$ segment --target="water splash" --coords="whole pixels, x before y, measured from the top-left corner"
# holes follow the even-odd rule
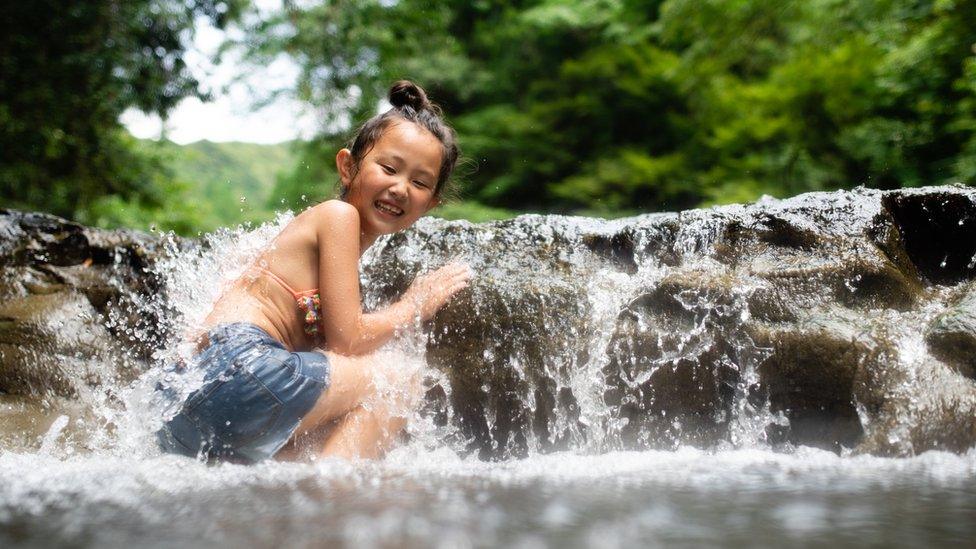
[[[150,398],[159,368],[135,382],[112,380],[82,396],[89,410],[38,418],[31,446],[0,449],[0,545],[10,542],[8,531],[25,533],[26,539],[85,540],[104,545],[174,542],[172,524],[182,524],[181,543],[406,546],[485,544],[526,546],[583,543],[606,546],[767,543],[816,539],[843,545],[870,535],[915,542],[956,543],[970,539],[974,531],[964,516],[976,491],[976,455],[972,450],[892,459],[855,454],[849,445],[827,451],[785,441],[804,422],[779,375],[805,390],[803,371],[773,371],[785,351],[797,363],[837,377],[850,394],[831,402],[850,412],[868,449],[902,456],[918,448],[918,426],[943,404],[926,396],[946,394],[965,405],[971,380],[950,371],[930,354],[921,330],[953,303],[960,291],[930,287],[917,305],[888,306],[869,292],[875,271],[844,272],[829,286],[837,260],[867,253],[834,250],[811,259],[801,253],[780,263],[741,260],[728,225],[749,216],[746,208],[733,206],[706,213],[662,214],[612,222],[536,216],[485,226],[426,220],[412,233],[383,238],[363,256],[361,279],[367,309],[383,307],[420,271],[460,257],[479,273],[471,289],[443,317],[473,321],[409,326],[377,356],[387,368],[412,370],[420,382],[423,402],[409,423],[407,440],[380,462],[350,463],[322,460],[302,464],[264,463],[254,467],[211,465],[156,453],[150,434],[160,417]],[[254,229],[216,232],[188,253],[174,243],[169,258],[157,265],[165,301],[148,295],[137,305],[161,315],[168,337],[150,353],[157,365],[187,353],[178,336],[204,317],[223,286],[239,276],[291,216]],[[131,324],[121,310],[109,323],[138,342],[156,341],[150,328]],[[789,216],[790,208],[816,207],[816,199],[763,202],[770,215]],[[773,306],[784,287],[807,318],[788,318]],[[381,404],[415,396],[380,375]],[[817,223],[794,215],[792,233],[800,248]],[[801,346],[811,342],[852,358],[842,370],[833,355],[820,357]],[[833,287],[828,309],[807,288]],[[457,340],[477,342],[466,355],[442,345]],[[458,330],[475,327],[479,338],[452,339]],[[852,197],[847,214],[865,206]]]
[[[46,434],[42,438],[40,447],[37,453],[50,455],[54,449],[56,442],[68,424],[69,420],[68,416],[64,415],[59,415],[54,421]]]

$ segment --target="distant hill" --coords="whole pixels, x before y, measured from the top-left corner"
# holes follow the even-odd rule
[[[230,187],[239,194],[263,204],[269,197],[278,173],[290,169],[295,160],[291,142],[268,145],[259,145],[255,143],[215,143],[211,141],[198,141],[182,146],[169,142],[169,146],[178,147],[180,152],[172,165],[177,177],[188,182],[196,182],[205,187]]]
[[[302,209],[301,203],[296,205],[293,196],[288,196],[288,179],[284,177],[284,186],[278,185],[279,175],[286,175],[293,170],[299,156],[296,152],[300,142],[288,142],[271,145],[236,142],[218,143],[204,140],[184,145],[166,141],[140,140],[141,144],[161,160],[171,171],[178,190],[168,197],[161,216],[133,208],[131,204],[115,204],[102,214],[114,216],[104,226],[142,226],[150,223],[192,234],[198,230],[209,231],[220,227],[234,226],[244,222],[262,222],[272,218],[275,211],[289,207]],[[434,216],[450,219],[465,219],[478,222],[512,217],[519,212],[488,207],[472,201],[461,202],[450,201],[430,212]],[[270,199],[276,190],[286,200],[293,200],[286,206]],[[306,190],[291,192],[304,195]],[[124,209],[133,210],[128,216]]]
[[[275,185],[278,174],[290,170],[296,160],[293,142],[268,145],[238,142],[213,142],[205,140],[183,145],[167,141],[147,141],[143,144],[160,154],[167,165],[171,168],[176,179],[186,184],[191,195],[208,204],[222,225],[229,225],[248,220],[255,221],[270,217],[269,199]]]

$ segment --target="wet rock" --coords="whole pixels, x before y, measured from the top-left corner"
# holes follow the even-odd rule
[[[37,399],[26,396],[4,395],[0,394],[0,447],[22,451],[39,447],[42,438],[60,413],[43,404]]]
[[[947,365],[935,359],[927,357],[911,365],[895,362],[886,363],[887,375],[867,375],[863,388],[876,396],[871,412],[866,413],[865,435],[856,450],[861,453],[897,457],[909,456],[932,450],[948,451],[962,453],[970,450],[976,440],[976,384]]]
[[[556,408],[565,411],[574,405],[573,393],[561,384],[580,361],[577,338],[586,331],[586,316],[580,307],[584,300],[580,287],[552,280],[512,294],[494,285],[477,283],[439,313],[432,324],[427,349],[428,364],[444,373],[451,386],[450,402],[461,428],[462,435],[475,442],[469,449],[477,450],[482,458],[500,458],[526,455],[532,442],[532,450],[554,450],[568,440],[566,430],[582,431],[582,427],[571,421],[557,422]]]
[[[423,410],[450,444],[490,460],[565,449],[668,448],[683,444],[706,446],[768,440],[889,455],[906,455],[930,449],[964,451],[976,444],[973,367],[976,344],[968,289],[976,282],[975,191],[957,186],[907,190],[813,193],[789,199],[608,221],[535,215],[486,224],[424,220],[410,230],[382,239],[363,256],[362,281],[366,308],[379,308],[399,296],[419,272],[459,259],[477,272],[471,287],[446,306],[421,333],[433,379]],[[147,366],[150,353],[167,341],[173,315],[154,264],[197,243],[124,231],[99,231],[40,214],[0,211],[0,392],[81,399],[94,387],[122,383]]]
[[[943,187],[943,188],[909,190],[885,194],[882,198],[883,207],[889,212],[899,231],[905,252],[912,263],[929,281],[939,284],[952,283],[973,278],[976,272],[976,202],[971,191],[963,187]]]
[[[861,370],[875,368],[890,356],[883,342],[875,340],[864,320],[841,308],[813,313],[792,324],[751,325],[750,332],[757,346],[768,349],[768,356],[762,361],[759,369],[762,386],[768,398],[771,412],[783,412],[789,420],[789,429],[783,434],[790,443],[817,446],[837,451],[843,448],[853,448],[858,444],[863,434],[857,410],[855,383]]]
[[[0,369],[0,385],[6,393],[38,396],[50,394],[75,398],[120,372],[116,367],[124,362],[123,357],[111,349],[113,339],[104,326],[104,320],[82,293],[71,290],[35,295],[8,301],[0,306],[0,358],[4,366]]]
[[[167,339],[167,304],[160,292],[159,276],[151,270],[155,262],[169,253],[175,253],[191,244],[171,237],[161,238],[132,231],[104,231],[90,228],[49,215],[0,209],[0,393],[71,396],[78,399],[80,393],[109,379],[118,380],[130,379],[148,366],[148,357]]]
[[[465,440],[483,456],[517,455],[537,449],[597,444],[601,448],[673,447],[680,444],[710,445],[736,439],[744,414],[781,414],[788,424],[770,424],[772,436],[793,444],[892,451],[866,441],[889,438],[892,411],[913,408],[896,390],[910,374],[890,328],[937,296],[931,262],[910,235],[913,211],[930,210],[927,223],[937,228],[957,226],[973,193],[967,189],[933,189],[888,192],[820,193],[754,205],[646,216],[600,225],[533,216],[487,225],[431,223],[389,240],[387,248],[366,268],[366,282],[382,288],[382,302],[404,289],[422,264],[437,264],[456,257],[472,263],[480,278],[471,295],[463,297],[436,318],[427,355],[448,379],[443,395],[456,419]],[[948,447],[947,440],[961,440],[960,447],[976,442],[967,432],[932,418],[932,430],[911,424],[920,447]],[[631,277],[615,314],[596,316],[590,309],[602,299],[593,281],[610,277],[609,272]],[[599,377],[602,390],[596,401],[568,381],[567,368]],[[539,279],[563,283],[567,293],[540,288]],[[611,325],[605,345],[580,345],[580,341],[597,342]],[[537,318],[540,300],[550,303],[543,318]],[[935,207],[948,197],[952,207],[941,213]],[[964,398],[956,397],[951,406],[966,407]],[[969,252],[954,249],[952,259]],[[562,357],[558,367],[547,357]]]
[[[908,278],[894,265],[872,250],[861,252],[856,250],[820,258],[814,257],[792,260],[781,258],[773,264],[762,257],[748,267],[751,274],[762,281],[764,289],[753,301],[753,312],[758,316],[771,321],[796,319],[812,306],[822,306],[838,302],[852,308],[867,309],[886,308],[906,310],[913,306],[922,287]],[[773,309],[765,304],[765,300],[778,305],[779,309]],[[791,302],[796,306],[790,307]]]
[[[635,259],[635,236],[632,229],[626,229],[622,231],[610,234],[590,234],[583,236],[582,242],[587,248],[613,265],[626,272],[632,274],[636,272],[637,266]]]
[[[722,439],[728,427],[733,389],[739,375],[734,366],[739,347],[729,340],[735,337],[733,329],[738,317],[730,279],[692,271],[672,274],[628,304],[618,317],[614,334],[609,344],[607,365],[603,369],[605,389],[604,402],[612,410],[608,423],[619,426],[619,443],[623,448],[674,447],[680,444],[708,445]]]
[[[926,341],[933,354],[938,358],[958,368],[961,373],[971,378],[976,378],[976,287],[968,286],[959,301],[931,321],[926,330]]]
[[[95,447],[92,426],[99,424],[99,419],[93,417],[85,403],[73,398],[62,398],[49,396],[41,399],[28,395],[18,395],[0,394],[0,448],[16,452],[35,452],[43,448],[49,452],[60,445],[74,451],[78,449],[87,449]]]
[[[739,270],[755,281],[755,290],[749,298],[750,312],[758,319],[773,322],[792,322],[806,315],[807,311],[840,303],[849,308],[867,310],[882,308],[906,310],[914,306],[923,286],[915,271],[904,269],[869,237],[879,230],[876,222],[867,220],[851,208],[849,222],[835,220],[827,225],[818,225],[817,215],[806,214],[799,217],[796,211],[785,210],[775,214],[761,213],[751,227],[740,224],[729,238],[735,243],[734,252]],[[852,234],[851,227],[861,230]]]
[[[569,432],[580,434],[585,429],[576,421],[568,419],[576,399],[564,382],[580,359],[579,341],[588,331],[584,280],[565,277],[581,254],[591,254],[570,235],[549,230],[537,231],[533,219],[520,218],[491,227],[462,223],[446,225],[432,223],[388,239],[375,250],[363,269],[371,293],[365,300],[377,307],[401,294],[422,268],[430,268],[458,258],[471,264],[477,274],[471,286],[438,313],[428,330],[430,335],[426,348],[428,364],[442,372],[450,389],[439,387],[428,393],[427,408],[443,420],[450,416],[459,428],[458,436],[484,460],[526,455],[531,450],[550,451],[565,447],[571,439]],[[517,260],[500,265],[492,254],[511,254]],[[525,281],[525,272],[539,275]],[[446,399],[450,413],[442,408]]]

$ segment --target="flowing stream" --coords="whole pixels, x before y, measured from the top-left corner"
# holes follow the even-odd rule
[[[540,352],[520,345],[520,333],[500,334],[480,352],[486,363],[505,365],[513,382],[506,397],[513,414],[482,410],[483,430],[470,426],[450,400],[457,391],[472,391],[491,401],[500,390],[488,376],[473,388],[464,388],[427,354],[427,340],[444,326],[414,326],[377,355],[392,367],[418,369],[434,405],[424,407],[413,417],[406,440],[381,461],[352,463],[318,459],[307,463],[217,464],[158,453],[150,436],[160,419],[151,392],[159,367],[130,382],[108,383],[73,402],[0,395],[0,547],[212,546],[273,547],[518,547],[962,546],[976,540],[976,450],[954,453],[931,451],[908,457],[879,457],[856,453],[850,447],[818,448],[775,437],[776,431],[790,428],[790,419],[759,392],[759,365],[771,352],[739,330],[751,318],[746,298],[757,288],[739,284],[728,297],[702,292],[677,292],[683,323],[657,327],[654,356],[615,363],[620,312],[633,304],[643,288],[662,284],[675,269],[651,257],[635,256],[635,269],[612,269],[596,262],[574,244],[558,261],[573,268],[540,281],[543,295],[558,296],[574,283],[586,296],[578,311],[546,309],[559,300],[525,304],[523,313],[543,317],[560,352]],[[226,231],[208,236],[204,250],[168,259],[157,266],[168,284],[166,304],[147,299],[145,307],[168,307],[175,334],[203,318],[224,283],[235,278],[289,217],[253,230]],[[702,386],[715,385],[724,402],[705,427],[689,425],[691,415],[672,415],[638,427],[627,388],[644,387],[654,374],[709,355],[719,332],[728,347]],[[478,256],[470,248],[457,254],[474,266],[481,281],[472,287],[474,308],[488,299],[487,286],[500,294],[539,274],[529,259]],[[882,325],[902,364],[923,363],[926,355],[919,329],[939,311],[935,305],[901,313],[880,313],[869,324]],[[368,307],[380,306],[389,297],[372,266],[395,245],[399,261],[425,265],[434,255],[414,238],[381,241],[364,258],[364,294]],[[618,230],[620,222],[536,217],[532,225],[572,225],[570,232]],[[674,246],[681,254],[698,254],[711,227],[691,221]],[[155,354],[157,365],[189,351],[174,340]],[[865,432],[872,426],[864,404],[857,403],[860,414],[853,419]],[[721,428],[718,443],[698,443],[704,435]],[[543,407],[550,412],[519,421],[519,409],[531,414]],[[635,315],[637,329],[648,331],[644,317]],[[931,302],[941,304],[946,296],[935,290]],[[476,449],[479,431],[489,442]],[[437,221],[423,221],[420,228],[439,226]]]

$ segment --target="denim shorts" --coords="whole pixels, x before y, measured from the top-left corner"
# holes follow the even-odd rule
[[[203,371],[203,384],[179,402],[169,404],[179,412],[165,420],[163,426],[157,433],[159,444],[164,451],[215,461],[254,463],[274,456],[290,438],[304,416],[309,412],[328,385],[330,366],[326,355],[315,352],[290,352],[279,342],[259,327],[248,323],[218,325],[208,333],[209,344],[195,359],[192,364]],[[158,385],[157,390],[174,399],[178,392],[167,386]]]

